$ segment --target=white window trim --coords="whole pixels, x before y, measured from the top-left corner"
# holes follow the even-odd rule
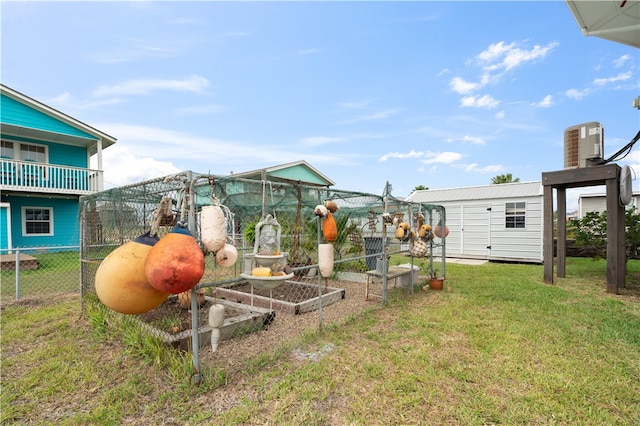
[[[39,206],[22,206],[21,211],[21,217],[22,237],[31,237],[54,236],[54,211],[53,207]],[[39,209],[43,210],[45,209],[49,210],[50,233],[28,234],[26,231],[26,209]]]
[[[505,202],[505,215],[504,228],[507,230],[522,230],[527,229],[527,201],[517,201],[515,202]],[[506,218],[510,216],[513,217],[521,216],[524,217],[524,227],[506,227]],[[513,209],[518,213],[517,204],[521,203],[524,204],[523,211],[522,209],[522,214],[507,215],[508,205],[513,203]]]
[[[20,145],[27,145],[40,147],[44,148],[44,153],[45,161],[42,163],[49,164],[49,146],[44,144],[40,144],[31,142],[18,141],[7,139],[2,139],[3,142],[13,143],[13,147],[14,155],[13,160],[18,161],[25,161],[21,157],[21,152]]]

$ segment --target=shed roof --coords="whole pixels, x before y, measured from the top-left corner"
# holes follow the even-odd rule
[[[407,202],[422,203],[438,203],[452,201],[475,200],[500,199],[535,197],[543,195],[543,188],[540,181],[524,182],[497,184],[456,188],[420,190],[414,192],[407,197]]]
[[[302,183],[312,185],[328,187],[334,185],[335,183],[304,160],[295,162],[287,163],[250,171],[233,174],[235,177],[239,177],[247,179],[265,179],[282,180],[295,183]]]

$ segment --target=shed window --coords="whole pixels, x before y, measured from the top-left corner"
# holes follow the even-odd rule
[[[505,204],[505,228],[525,228],[525,212],[526,214],[525,202],[510,202]]]
[[[53,227],[53,216],[51,208],[33,207],[23,207],[23,235],[53,235],[52,231]]]

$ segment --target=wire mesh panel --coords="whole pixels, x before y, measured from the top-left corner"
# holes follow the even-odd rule
[[[131,315],[116,309],[106,309],[107,315],[119,316],[119,321],[127,321],[175,346],[196,351],[205,348],[217,349],[218,342],[237,340],[285,321],[301,322],[290,318],[302,315],[316,327],[323,325],[323,313],[332,306],[356,299],[364,307],[364,285],[368,273],[386,268],[392,255],[407,256],[408,247],[394,238],[393,230],[399,216],[413,219],[419,211],[429,221],[439,220],[434,209],[411,205],[386,194],[382,196],[301,184],[288,181],[264,181],[183,172],[179,174],[81,197],[81,279],[84,311],[104,308],[96,289],[96,273],[105,266],[107,257],[140,236],[151,233],[161,240],[177,226],[186,225],[204,254],[204,272],[193,290],[167,296],[156,306]],[[208,214],[212,205],[224,218],[225,247],[212,251],[207,248]],[[212,328],[210,316],[217,305],[224,305],[224,323]],[[319,247],[330,250],[331,262],[328,272],[319,255]],[[274,261],[267,265],[267,279],[255,275],[264,269],[263,256]],[[335,228],[335,236],[329,237],[327,230],[330,220]],[[265,253],[265,238],[271,238],[269,253]],[[331,212],[326,209],[329,200],[338,209]],[[267,218],[271,227],[269,232],[262,228]],[[118,265],[116,269],[125,271],[126,266]]]

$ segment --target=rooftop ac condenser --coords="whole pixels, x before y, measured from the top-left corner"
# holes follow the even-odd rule
[[[564,133],[564,168],[579,168],[595,166],[602,160],[604,153],[604,129],[599,122],[590,122],[568,127]]]

